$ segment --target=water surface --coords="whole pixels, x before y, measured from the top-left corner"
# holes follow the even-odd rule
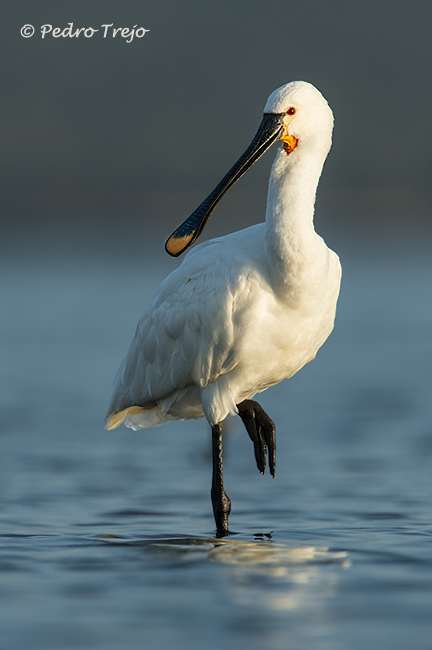
[[[0,635],[2,648],[43,650],[90,649],[240,648],[335,650],[374,648],[398,650],[430,650],[432,634],[432,410],[431,389],[432,345],[431,261],[427,254],[404,255],[394,252],[387,255],[348,255],[344,262],[344,277],[336,330],[313,362],[293,378],[260,395],[260,402],[276,423],[278,444],[276,480],[258,475],[250,441],[237,418],[230,418],[225,439],[225,482],[233,507],[230,519],[231,536],[215,540],[210,500],[210,430],[204,421],[174,423],[142,433],[127,430],[103,431],[103,419],[111,381],[146,301],[166,273],[171,261],[143,258],[138,269],[136,256],[70,258],[35,253],[2,259],[1,381],[0,494]]]

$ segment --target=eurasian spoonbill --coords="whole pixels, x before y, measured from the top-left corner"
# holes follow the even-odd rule
[[[174,420],[206,417],[212,428],[213,468],[211,495],[218,536],[227,535],[231,504],[223,485],[222,448],[222,423],[228,414],[239,414],[253,443],[258,469],[264,474],[268,449],[270,474],[275,475],[275,426],[263,409],[252,399],[256,394],[293,375],[312,359],[332,331],[340,285],[341,269],[338,257],[315,231],[313,221],[316,187],[332,141],[333,113],[319,91],[309,83],[299,81],[286,84],[273,92],[265,105],[263,119],[250,146],[209,196],[166,242],[166,250],[176,257],[197,239],[213,209],[225,193],[276,140],[281,140],[271,172],[265,222],[197,246],[185,258],[181,266],[171,273],[161,285],[139,322],[129,350],[117,374],[107,417],[107,429],[113,429],[123,423],[136,430]]]

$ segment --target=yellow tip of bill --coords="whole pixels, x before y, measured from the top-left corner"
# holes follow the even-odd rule
[[[187,248],[194,236],[195,232],[193,232],[185,236],[177,237],[173,234],[167,241],[165,246],[167,252],[171,255],[175,257],[179,255]]]

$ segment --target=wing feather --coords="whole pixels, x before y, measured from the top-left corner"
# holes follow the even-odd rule
[[[194,384],[202,388],[215,381],[220,374],[228,372],[235,365],[233,308],[234,296],[233,283],[228,276],[233,265],[223,265],[216,254],[208,256],[208,247],[205,255],[186,256],[184,263],[164,281],[139,322],[128,352],[116,380],[108,416],[132,406],[138,406],[147,409],[163,401],[164,411],[172,393]],[[178,393],[176,399],[182,394]]]

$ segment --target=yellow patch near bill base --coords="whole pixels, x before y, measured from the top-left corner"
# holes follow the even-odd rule
[[[179,255],[188,245],[196,232],[190,234],[179,238],[176,238],[174,234],[167,240],[166,247],[167,252],[172,255],[175,256]]]
[[[105,425],[105,429],[110,430],[118,427],[128,415],[135,415],[153,410],[158,407],[155,407],[148,409],[138,406],[132,406],[126,408],[119,412],[113,414]]]
[[[290,153],[296,148],[298,140],[293,136],[288,135],[284,135],[279,139],[284,142],[284,149],[288,155]]]

